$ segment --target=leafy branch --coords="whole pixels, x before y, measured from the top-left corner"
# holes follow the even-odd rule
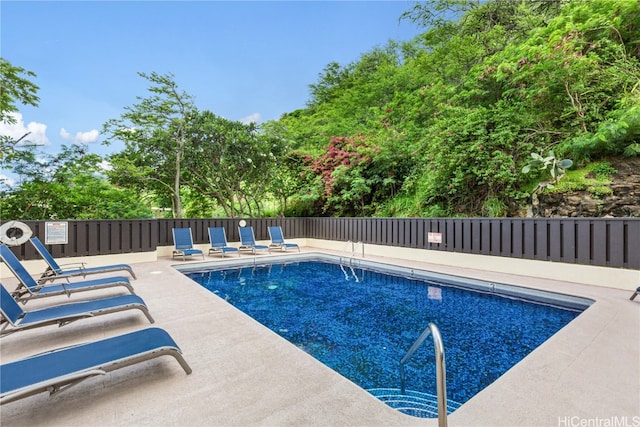
[[[531,159],[522,169],[522,173],[527,174],[533,170],[544,171],[548,170],[555,184],[557,184],[560,178],[566,173],[566,169],[570,168],[573,164],[573,161],[569,159],[558,160],[553,151],[549,151],[549,155],[545,157],[537,153],[530,153]],[[536,186],[536,190],[546,187],[551,188],[554,187],[547,182],[540,183]]]

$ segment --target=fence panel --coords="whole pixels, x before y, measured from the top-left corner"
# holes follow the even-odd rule
[[[523,228],[522,241],[522,257],[526,259],[535,259],[535,253],[536,221],[527,220],[523,220],[522,224],[524,229]]]
[[[534,222],[535,235],[534,254],[534,258],[538,260],[549,260],[548,233],[549,225],[547,220],[541,220]]]
[[[480,233],[480,244],[479,249],[481,253],[492,254],[491,242],[492,224],[490,219],[484,219],[479,221],[480,230],[479,235]]]
[[[580,264],[589,264],[592,257],[592,237],[590,231],[591,231],[589,222],[580,220],[581,221],[577,221],[576,244],[576,262]]]
[[[640,269],[640,220],[636,221],[628,221],[626,224],[626,231],[625,235],[627,243],[625,265],[627,268]],[[617,267],[620,265],[613,265]]]
[[[640,218],[554,218],[550,219],[490,218],[251,218],[244,220],[253,227],[257,240],[269,240],[268,226],[281,225],[286,239],[313,238],[338,241],[360,241],[370,244],[437,250],[591,265],[640,269]],[[46,244],[46,221],[24,221],[46,245],[55,258],[78,256],[153,251],[159,246],[173,246],[172,227],[190,227],[195,244],[208,243],[208,227],[225,227],[228,242],[239,242],[238,228],[240,219],[232,218],[216,219],[176,219],[68,221],[68,244]],[[37,259],[38,255],[29,243],[12,249],[21,259]],[[442,243],[429,242],[427,238],[429,232],[441,234]]]
[[[591,225],[590,233],[592,236],[590,239],[592,243],[592,258],[595,265],[608,265],[607,256],[607,248],[609,241],[608,225],[606,221],[594,221]]]
[[[549,233],[548,238],[549,256],[549,260],[558,262],[562,261],[562,246],[561,221],[557,220],[549,220]]]

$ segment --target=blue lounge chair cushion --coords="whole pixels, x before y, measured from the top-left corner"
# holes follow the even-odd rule
[[[0,288],[0,307],[1,313],[6,320],[12,324],[17,324],[24,312],[18,303],[16,302],[3,285]]]
[[[180,249],[180,253],[187,256],[199,254],[200,254],[204,253],[200,250],[198,249]]]
[[[8,322],[0,331],[0,336],[26,329],[54,324],[64,325],[76,320],[132,309],[140,309],[152,324],[154,320],[149,313],[146,304],[138,295],[124,295],[93,300],[69,303],[28,311],[24,311],[20,305],[14,300],[4,286],[0,283],[0,313]]]
[[[116,309],[121,309],[124,307],[138,306],[147,308],[144,302],[138,295],[122,295],[95,300],[82,301],[25,312],[24,316],[19,324],[23,325],[27,323],[36,323],[48,320],[52,318],[69,318],[77,316],[95,316]],[[151,324],[155,322],[148,316]]]
[[[127,264],[116,264],[103,266],[87,267],[83,266],[79,268],[69,269],[63,269],[56,261],[43,243],[36,237],[33,237],[29,240],[36,250],[48,265],[47,270],[42,274],[41,279],[49,280],[53,280],[57,277],[60,278],[78,276],[84,276],[92,274],[105,273],[126,270],[135,280],[136,277],[131,266]]]
[[[190,228],[173,228],[172,231],[174,240],[174,244],[173,257],[177,256],[175,255],[182,256],[184,260],[186,256],[196,255],[200,254],[204,260],[204,254],[202,250],[193,247],[193,241]]]
[[[278,248],[282,249],[286,251],[287,248],[297,248],[300,252],[299,244],[293,243],[285,242],[281,226],[269,226],[268,229],[271,238],[271,242],[270,247],[273,248]]]
[[[120,283],[124,285],[131,285],[127,277],[120,276],[106,278],[89,280],[77,282],[72,282],[61,284],[55,284],[43,286],[38,290],[38,294],[42,295],[53,294],[57,295],[80,290],[86,290],[86,288],[103,288],[116,283]],[[134,293],[131,287],[131,293]]]
[[[81,345],[56,350],[0,365],[0,403],[6,403],[41,392],[48,391],[52,393],[86,378],[97,375],[103,375],[113,370],[167,354],[176,358],[187,374],[191,374],[191,369],[182,356],[179,347],[167,332],[158,328],[150,328]]]
[[[135,293],[128,278],[120,276],[89,280],[58,284],[46,285],[39,284],[27,271],[10,249],[5,244],[0,244],[0,257],[20,282],[22,286],[14,292],[14,296],[20,301],[43,297],[66,294],[68,295],[75,292],[87,291],[118,286],[126,287],[131,294]]]
[[[219,253],[223,256],[227,253],[233,252],[237,252],[239,256],[239,249],[236,247],[232,247],[228,245],[224,228],[220,227],[209,227],[208,231],[211,247],[209,250],[209,254],[214,253]]]
[[[246,226],[244,227],[238,227],[241,242],[240,249],[251,250],[254,254],[256,250],[268,250],[269,246],[257,244],[255,240],[255,237],[252,226]]]

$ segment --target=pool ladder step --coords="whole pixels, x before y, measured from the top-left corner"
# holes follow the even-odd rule
[[[405,414],[422,418],[434,418],[438,417],[438,407],[437,396],[427,393],[410,390],[405,390],[404,395],[400,388],[374,388],[367,391],[391,407]],[[447,412],[450,414],[461,406],[461,404],[448,398],[447,403]]]

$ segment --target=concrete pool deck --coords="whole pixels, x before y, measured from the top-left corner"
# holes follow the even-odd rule
[[[188,376],[172,358],[162,357],[91,379],[53,396],[43,393],[0,407],[0,426],[24,426],[437,426],[437,420],[412,418],[393,410],[360,388],[187,278],[172,267],[182,261],[161,258],[156,261],[132,265],[139,279],[132,282],[136,291],[146,302],[159,327],[167,330],[179,345],[194,372]],[[535,288],[590,298],[596,301],[591,307],[488,387],[475,396],[448,418],[450,426],[640,426],[640,298],[630,302],[631,291],[523,276],[366,255],[368,259],[437,272]],[[136,310],[76,322],[61,328],[50,326],[5,336],[0,341],[0,359],[3,363],[51,349],[103,338],[149,326],[145,317]],[[66,296],[30,301],[25,308],[32,309],[59,301],[68,301]],[[73,294],[70,300],[82,300],[116,292],[110,291]],[[11,290],[15,285],[15,279],[2,279],[3,284]],[[206,258],[206,262],[216,263],[220,258]],[[186,264],[199,264],[199,258],[194,258]],[[329,252],[313,249],[302,249],[309,252]]]

